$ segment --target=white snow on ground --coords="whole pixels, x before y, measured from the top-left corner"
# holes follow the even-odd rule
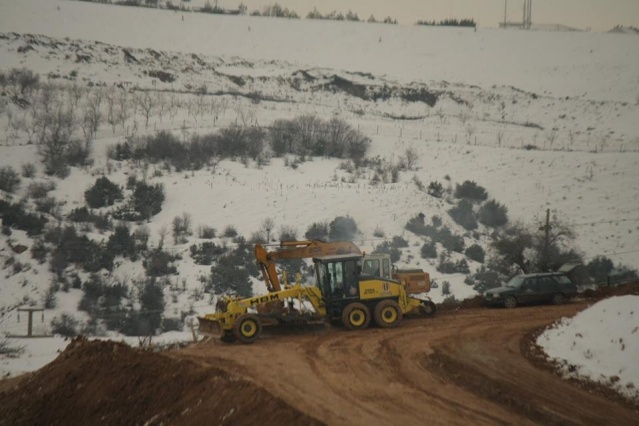
[[[421,27],[181,13],[60,0],[0,0],[0,32],[54,36],[53,43],[36,39],[32,51],[18,52],[24,40],[0,39],[0,70],[25,67],[59,82],[77,72],[77,82],[111,85],[124,81],[143,89],[184,91],[205,84],[210,92],[258,92],[280,101],[252,103],[238,96],[219,96],[229,102],[226,112],[214,120],[211,113],[194,119],[182,106],[174,120],[152,116],[147,131],[140,111],[114,132],[103,122],[94,141],[94,166],[86,170],[74,169],[66,180],[43,176],[35,145],[26,145],[26,134],[12,131],[5,114],[0,116],[0,167],[34,162],[40,169],[35,178],[24,178],[14,201],[25,197],[29,182],[49,179],[58,185],[50,194],[60,201],[63,215],[84,204],[84,192],[101,174],[124,187],[127,177],[141,172],[130,163],[114,164],[106,159],[106,148],[123,140],[135,125],[138,136],[166,128],[180,134],[215,132],[252,114],[255,123],[267,126],[275,120],[313,113],[323,119],[339,116],[373,140],[369,154],[393,162],[410,147],[420,154],[414,171],[402,173],[398,183],[371,184],[372,171],[352,182],[336,160],[316,158],[292,169],[276,158],[262,168],[224,160],[215,169],[184,173],[149,170],[149,181],[165,185],[166,199],[162,211],[149,224],[152,246],[158,245],[158,231],[184,212],[191,213],[194,227],[204,223],[220,230],[231,224],[246,238],[267,218],[296,229],[300,238],[310,224],[349,214],[362,232],[356,243],[368,252],[381,240],[372,234],[380,227],[388,239],[400,234],[410,242],[397,266],[424,268],[440,285],[429,294],[436,303],[444,300],[440,284],[447,280],[457,300],[477,295],[462,276],[441,274],[435,270],[436,261],[420,258],[421,239],[403,229],[408,219],[423,211],[427,221],[436,214],[457,233],[465,233],[446,213],[452,204],[429,196],[415,186],[414,177],[426,184],[435,180],[452,187],[469,179],[485,187],[491,196],[508,207],[511,221],[534,222],[549,208],[568,219],[577,232],[576,246],[588,259],[600,254],[636,269],[639,265],[639,47],[636,36],[618,34],[534,32]],[[14,253],[7,247],[7,237],[0,234],[0,258],[20,261],[24,270],[14,274],[9,266],[0,271],[0,333],[18,335],[26,333],[25,313],[18,323],[15,307],[41,303],[51,280],[48,263],[38,264],[28,252]],[[433,109],[421,102],[365,101],[342,94],[292,89],[287,81],[301,69],[324,82],[335,74],[357,82],[388,86],[421,84],[430,90],[448,92]],[[174,244],[169,234],[164,249],[183,255],[171,284],[187,290],[176,295],[166,293],[166,316],[176,318],[186,311],[211,312],[211,299],[197,297],[200,276],[209,274],[210,267],[195,265],[188,254],[189,246],[202,241],[192,236],[186,244]],[[10,343],[25,346],[25,355],[17,359],[1,358],[0,375],[31,371],[53,359],[65,343],[59,338],[31,340],[11,338]],[[86,314],[76,310],[82,292],[72,289],[56,293],[58,304],[35,321],[38,332],[48,333],[51,320],[65,312],[84,322]],[[130,281],[145,275],[141,265],[120,259],[111,276]],[[146,50],[133,51],[142,64],[124,63],[120,47],[161,50],[163,63]],[[175,83],[162,83],[144,73],[158,68],[176,75]],[[609,364],[624,381],[630,367],[621,359]],[[13,244],[31,245],[32,240],[22,231],[12,231]],[[255,78],[242,88],[234,84],[225,75]],[[489,231],[480,226],[480,245],[488,247]],[[75,62],[75,53],[90,54],[90,62]],[[169,338],[191,339],[188,329]],[[254,280],[254,292],[263,293],[265,284]],[[529,144],[538,146],[537,150],[521,149]],[[90,234],[97,241],[109,235]],[[217,238],[215,244],[229,243],[228,239]],[[469,260],[471,271],[481,266]],[[198,54],[203,67],[190,54]],[[402,116],[419,119],[395,120]]]
[[[599,302],[571,318],[564,318],[539,336],[537,343],[544,348],[548,356],[558,362],[566,376],[577,377],[585,377],[615,389],[622,395],[639,400],[639,296],[612,297]]]

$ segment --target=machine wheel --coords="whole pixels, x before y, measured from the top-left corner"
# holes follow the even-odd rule
[[[352,303],[347,305],[342,314],[342,322],[345,328],[352,330],[356,330],[365,329],[369,325],[370,319],[370,312],[368,308],[364,305],[360,303]]]
[[[565,297],[563,294],[559,293],[558,293],[553,296],[552,301],[553,304],[558,305],[565,303]]]
[[[420,307],[420,313],[423,315],[430,317],[434,316],[436,312],[436,305],[431,301],[422,301],[422,303]]]
[[[253,343],[258,337],[261,334],[262,328],[261,322],[257,316],[252,314],[245,314],[237,318],[233,326],[233,334],[241,343]]]
[[[375,322],[379,327],[386,328],[396,327],[403,318],[403,314],[399,306],[395,301],[391,300],[384,300],[377,304],[374,311],[374,316]]]
[[[504,301],[504,306],[507,308],[515,308],[517,305],[517,301],[515,297],[511,296],[508,296]]]

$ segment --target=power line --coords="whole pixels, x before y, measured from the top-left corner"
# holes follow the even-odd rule
[[[610,223],[616,223],[632,221],[639,221],[639,218],[631,218],[627,219],[618,219],[614,220],[589,222],[585,223],[572,224],[572,226],[582,226],[599,224]]]

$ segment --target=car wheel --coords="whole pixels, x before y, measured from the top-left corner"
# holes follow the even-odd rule
[[[559,293],[557,294],[555,294],[552,299],[552,303],[556,305],[563,304],[565,301],[565,297],[563,294]]]
[[[511,296],[508,296],[504,301],[504,306],[507,308],[514,308],[517,306],[517,302],[515,297]]]

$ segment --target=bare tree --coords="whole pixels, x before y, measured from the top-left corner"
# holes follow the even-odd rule
[[[466,133],[467,143],[470,143],[471,139],[474,134],[476,130],[476,128],[474,125],[470,124],[466,127]]]
[[[72,136],[75,126],[73,114],[70,108],[66,110],[60,107],[48,115],[42,118],[47,124],[44,134],[39,146],[39,153],[45,166],[45,172],[48,174],[54,174],[64,176],[67,170],[66,157],[67,153],[72,141]]]
[[[86,118],[90,126],[91,134],[94,138],[98,130],[102,119],[102,115],[100,107],[102,102],[103,94],[102,90],[98,90],[91,95],[88,100]]]
[[[164,94],[164,92],[158,91],[160,92],[156,92],[155,100],[156,100],[157,109],[160,121],[161,123],[166,107],[166,98]]]
[[[552,149],[553,144],[557,137],[557,133],[555,129],[551,129],[550,131],[545,134],[546,142],[547,140],[551,149]]]
[[[137,103],[142,110],[145,118],[145,129],[148,129],[148,125],[149,119],[152,113],[156,106],[156,99],[147,91],[141,96],[137,97]]]
[[[206,97],[202,94],[198,94],[196,97],[196,106],[197,112],[200,116],[202,119],[207,109]]]
[[[419,159],[419,154],[414,147],[410,146],[405,150],[404,154],[400,159],[402,164],[403,162],[403,167],[408,170],[413,170],[416,164]]]
[[[129,113],[131,105],[131,103],[128,97],[128,94],[126,90],[121,90],[117,99],[117,103],[119,108],[118,111],[118,120],[124,130],[126,127],[126,121],[129,117]]]
[[[275,223],[273,219],[269,217],[264,219],[261,226],[266,235],[266,243],[270,242],[271,233],[275,227]]]
[[[470,117],[469,111],[463,110],[459,113],[458,117],[460,120],[462,124],[462,126],[465,126],[466,123]]]
[[[186,101],[184,103],[186,107],[188,116],[193,116],[195,122],[197,123],[197,113],[198,113],[196,100],[192,99],[194,98],[188,97]]]
[[[179,109],[182,105],[181,99],[179,97],[176,93],[171,93],[169,96],[169,102],[168,106],[169,110],[169,114],[171,118],[172,123],[173,122],[177,113]]]
[[[158,243],[158,250],[162,250],[166,236],[168,235],[168,229],[166,225],[162,225],[158,230],[158,234],[159,238]]]
[[[105,97],[107,108],[107,122],[111,125],[113,134],[115,134],[115,129],[118,122],[119,115],[117,110],[116,99],[116,90],[114,86],[112,86],[105,92]]]
[[[77,82],[75,82],[67,87],[67,91],[69,96],[69,100],[75,109],[79,103],[79,102],[85,94],[86,90],[83,86],[77,84]]]

